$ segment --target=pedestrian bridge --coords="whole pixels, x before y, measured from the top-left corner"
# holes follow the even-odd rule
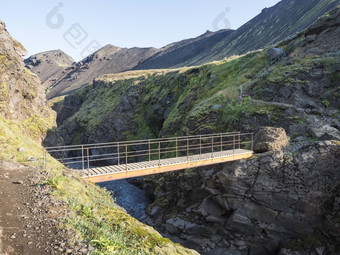
[[[47,153],[48,153],[62,163],[71,168],[78,169],[81,177],[92,182],[96,183],[161,173],[215,164],[249,158],[253,155],[253,133],[248,133],[232,132],[228,133],[211,134],[165,138],[141,140],[106,143],[76,145],[52,147],[45,148],[44,159],[44,164],[47,165]]]

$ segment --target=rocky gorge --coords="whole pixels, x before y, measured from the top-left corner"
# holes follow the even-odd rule
[[[54,102],[53,108],[58,112],[58,129],[44,140],[46,144],[54,143],[59,135],[66,144],[91,143],[132,139],[208,133],[237,130],[257,133],[254,158],[236,162],[143,178],[131,181],[141,187],[153,202],[148,206],[146,222],[173,240],[204,254],[339,254],[339,167],[340,163],[339,98],[339,69],[340,8],[338,7],[319,19],[306,30],[285,41],[279,43],[274,47],[285,49],[289,55],[264,75],[254,81],[246,91],[246,97],[239,99],[239,85],[250,79],[268,64],[268,48],[218,62],[197,67],[166,70],[137,71],[111,75],[105,75],[94,80],[92,84]]]
[[[60,50],[37,54],[26,60],[26,68],[22,57],[26,52],[24,47],[9,35],[4,23],[0,21],[0,143],[0,253],[29,254],[61,253],[70,254],[168,254],[284,255],[293,254],[331,255],[340,253],[340,75],[340,6],[335,7],[339,1],[306,1],[284,0],[276,7],[266,10],[238,31],[222,31],[215,33],[207,33],[201,37],[176,43],[162,52],[155,48],[126,49],[108,45],[77,64]],[[235,131],[254,133],[254,154],[250,159],[97,185],[81,179],[76,170],[65,167],[47,154],[48,165],[42,163],[43,146],[71,145]],[[170,57],[173,66],[181,52],[189,52],[200,64],[203,59],[196,59],[196,52],[203,48],[217,44],[216,54],[209,54],[208,59],[224,59],[197,66],[172,69],[142,70],[110,74],[104,73],[131,69],[151,57],[150,66]],[[288,30],[270,37],[274,44],[237,56],[222,54],[231,34],[237,37],[229,49],[236,48],[240,54],[254,48],[250,45],[241,45],[240,39],[257,37],[261,46],[268,45],[265,34],[273,32],[275,16],[268,13],[277,13],[276,24],[287,24]],[[47,101],[44,91],[61,76],[66,76],[66,83],[49,95],[53,98],[66,89],[67,93]],[[300,6],[294,19],[285,22],[287,15],[281,7],[287,3],[287,11]],[[280,42],[284,35],[292,35],[296,30],[300,32]],[[254,23],[258,24],[253,30],[244,29]],[[241,94],[239,87],[248,84]],[[228,40],[217,43],[225,35]],[[315,20],[325,10],[329,12]],[[271,62],[282,55],[281,61]],[[266,33],[257,34],[266,27]],[[298,27],[308,28],[301,32]],[[189,51],[190,45],[197,45]],[[123,61],[127,67],[118,64]],[[76,73],[80,70],[82,78]]]

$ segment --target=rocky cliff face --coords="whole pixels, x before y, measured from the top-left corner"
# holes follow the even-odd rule
[[[40,79],[44,88],[48,88],[53,84],[61,77],[65,74],[66,70],[75,62],[72,57],[71,57],[60,50],[53,50],[49,51],[40,53],[33,55],[26,59],[25,58],[25,63],[26,67],[39,76]]]
[[[41,85],[39,78],[25,67],[22,56],[26,54],[26,50],[21,44],[11,37],[6,28],[4,22],[0,21],[0,131],[0,161],[5,160],[27,162],[28,159],[35,160],[37,155],[43,151],[39,143],[43,140],[48,129],[52,128],[55,122],[55,113],[47,105],[44,89]]]
[[[322,248],[325,254],[334,254],[339,248],[335,242],[339,242],[339,202],[337,196],[339,192],[339,179],[340,149],[339,142],[333,141],[327,141],[305,146],[291,153],[286,151],[273,151],[256,155],[253,159],[224,164],[217,167],[212,167],[201,168],[196,171],[187,171],[181,174],[168,174],[163,176],[161,181],[156,177],[150,180],[158,183],[156,190],[150,190],[150,182],[146,182],[144,186],[156,199],[154,203],[149,206],[150,219],[163,231],[180,237],[181,242],[196,249],[204,254],[276,254],[282,247],[282,252],[289,249],[316,254],[315,248]],[[299,241],[293,241],[294,238],[304,238]]]
[[[42,117],[47,117],[50,113],[46,106],[46,101],[43,87],[40,84],[39,78],[25,67],[22,57],[27,53],[24,47],[17,41],[11,37],[6,29],[4,22],[0,21],[0,63],[1,61],[0,70],[0,113],[5,117],[9,119],[26,119],[35,115]]]

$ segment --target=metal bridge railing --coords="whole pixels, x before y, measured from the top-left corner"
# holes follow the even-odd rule
[[[211,157],[214,158],[214,153],[229,150],[233,150],[234,155],[236,149],[244,149],[253,150],[253,133],[248,133],[232,132],[230,133],[208,134],[202,135],[186,136],[166,138],[140,140],[116,142],[92,144],[72,145],[66,146],[46,147],[44,153],[44,165],[48,164],[47,157],[47,152],[60,162],[73,168],[89,169],[94,165],[124,165],[127,172],[129,163],[133,163],[157,160],[159,165],[161,160],[171,158],[186,157],[189,163],[191,155],[199,155],[207,153],[211,153]]]

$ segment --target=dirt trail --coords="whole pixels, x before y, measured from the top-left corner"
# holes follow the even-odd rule
[[[46,186],[36,185],[41,177],[41,173],[35,169],[21,167],[17,168],[9,167],[0,168],[0,235],[2,231],[0,238],[0,254],[5,255],[16,255],[65,254],[77,254],[74,250],[68,248],[67,239],[68,234],[67,231],[59,228],[60,218],[67,212],[59,205],[49,197],[50,189]]]

